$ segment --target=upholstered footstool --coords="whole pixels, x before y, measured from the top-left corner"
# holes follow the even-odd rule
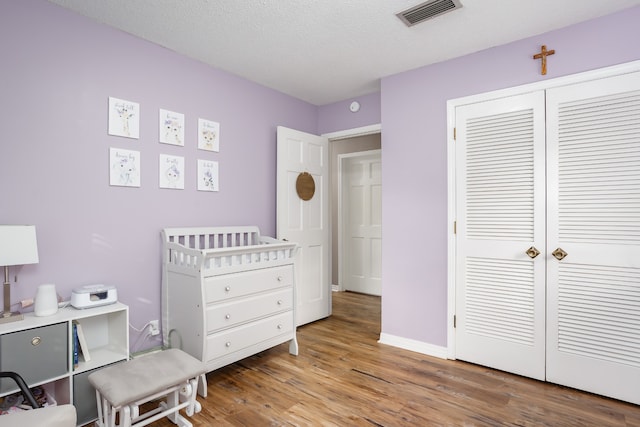
[[[178,349],[169,349],[110,366],[90,374],[88,379],[96,390],[98,413],[97,426],[102,427],[142,427],[165,416],[180,427],[192,427],[191,423],[178,412],[185,407],[187,416],[191,416],[202,409],[196,398],[198,380],[205,372],[204,363]],[[155,409],[141,414],[139,408],[141,404],[167,396]],[[119,414],[119,424],[116,424],[116,414]]]

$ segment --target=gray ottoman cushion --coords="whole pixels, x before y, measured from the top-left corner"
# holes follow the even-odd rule
[[[205,367],[203,363],[186,353],[178,349],[169,349],[110,366],[95,372],[88,376],[89,381],[115,408],[139,400],[190,379],[196,377],[205,372]]]

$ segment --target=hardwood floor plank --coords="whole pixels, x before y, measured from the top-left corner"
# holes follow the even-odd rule
[[[195,426],[368,426],[476,426],[623,427],[640,426],[640,407],[587,393],[514,375],[469,363],[435,358],[378,343],[380,332],[380,298],[352,293],[333,293],[333,315],[329,318],[298,328],[300,351],[298,357],[288,354],[288,345],[284,344],[207,374],[208,398],[200,400],[204,410],[190,418]],[[151,424],[156,427],[174,425],[164,419]]]

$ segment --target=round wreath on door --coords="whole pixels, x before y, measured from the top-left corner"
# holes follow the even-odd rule
[[[303,172],[298,175],[296,182],[296,191],[301,200],[307,201],[313,198],[315,191],[315,182],[312,175],[307,172]]]

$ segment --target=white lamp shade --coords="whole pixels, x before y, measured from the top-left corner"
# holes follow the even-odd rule
[[[0,225],[0,266],[8,266],[30,264],[39,263],[35,226],[31,225]]]

